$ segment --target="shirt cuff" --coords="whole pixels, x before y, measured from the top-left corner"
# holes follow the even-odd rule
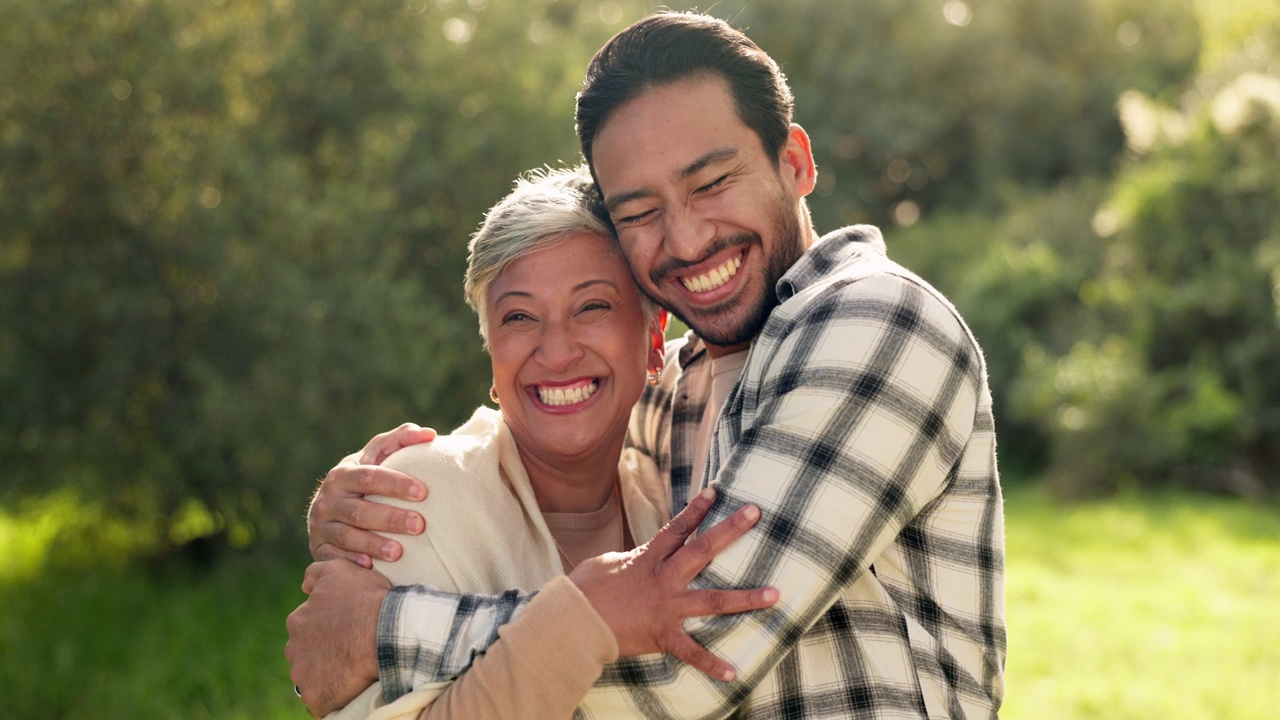
[[[400,630],[400,620],[406,600],[410,592],[410,586],[395,586],[390,589],[385,597],[380,610],[377,627],[377,655],[379,671],[379,678],[382,684],[384,702],[389,702],[411,691],[415,657],[404,651],[405,645],[403,636]]]

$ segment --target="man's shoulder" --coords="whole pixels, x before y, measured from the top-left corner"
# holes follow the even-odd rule
[[[870,233],[866,226],[856,226],[831,233],[821,239],[801,261],[809,263],[798,276],[804,281],[791,284],[790,292],[775,311],[763,334],[788,335],[803,326],[814,326],[837,333],[849,321],[872,319],[907,329],[924,320],[931,331],[964,338],[977,349],[977,342],[957,308],[944,294],[918,275],[888,257],[878,232]]]

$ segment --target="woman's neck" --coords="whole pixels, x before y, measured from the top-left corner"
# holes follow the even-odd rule
[[[600,509],[609,499],[614,487],[618,471],[618,461],[622,447],[622,438],[608,443],[606,447],[593,449],[582,455],[570,458],[558,457],[543,457],[517,440],[516,445],[540,509],[545,512],[590,512]]]

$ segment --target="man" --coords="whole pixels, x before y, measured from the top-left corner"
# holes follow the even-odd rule
[[[995,463],[991,403],[980,349],[952,306],[931,287],[885,257],[878,230],[850,227],[818,239],[804,202],[817,177],[808,137],[792,120],[792,97],[776,64],[740,32],[706,16],[669,13],[647,17],[611,39],[590,64],[577,107],[579,137],[634,277],[642,289],[696,331],[678,346],[678,360],[632,416],[631,440],[670,473],[675,508],[708,481],[719,491],[708,524],[747,502],[763,512],[757,527],[707,567],[693,587],[777,587],[782,597],[771,610],[701,620],[685,626],[693,638],[737,667],[735,679],[716,683],[667,655],[634,659],[609,667],[582,708],[589,717],[623,710],[654,717],[995,717],[1002,698],[1005,653],[1002,504]],[[501,611],[475,616],[466,610],[488,600],[398,589],[385,596],[365,591],[364,606],[381,601],[378,634],[381,679],[389,689],[448,678],[529,600],[514,596]],[[351,468],[331,473],[312,513],[316,557],[359,557],[377,537],[346,525],[355,509],[368,529],[403,529],[408,516],[368,508],[353,493],[360,478],[369,492],[405,494],[404,479]],[[343,653],[372,654],[369,625],[364,628]],[[598,589],[584,583],[579,588],[590,599]]]

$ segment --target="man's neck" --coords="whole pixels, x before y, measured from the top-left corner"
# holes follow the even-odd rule
[[[703,340],[708,354],[713,359],[717,359],[731,354],[749,349],[751,344],[750,340],[731,345],[716,345]]]

